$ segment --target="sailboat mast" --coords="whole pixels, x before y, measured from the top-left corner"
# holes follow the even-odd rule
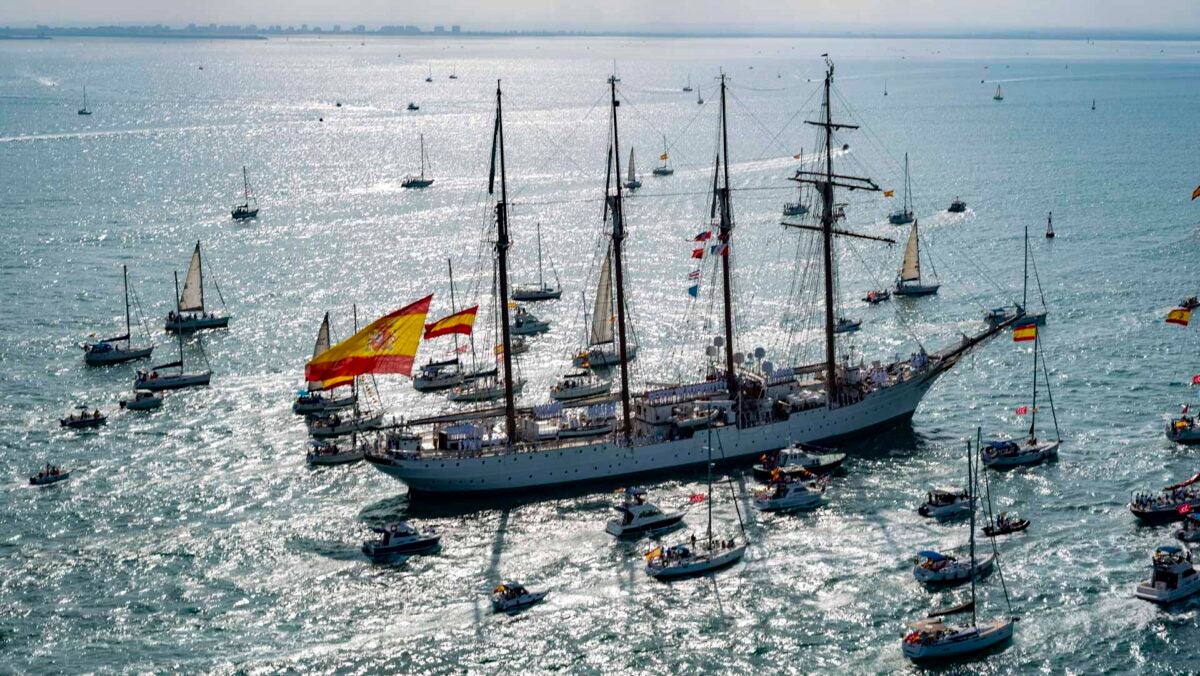
[[[707,530],[709,550],[711,557],[712,545],[712,472],[712,434],[710,428],[708,441],[706,445],[707,449],[707,459],[706,463],[707,479]]]
[[[632,439],[632,421],[630,407],[630,395],[626,331],[625,300],[623,277],[622,245],[625,235],[623,212],[622,184],[619,161],[620,156],[617,111],[618,102],[615,91],[617,79],[615,74],[609,78],[612,127],[612,134],[615,187],[615,195],[609,196],[612,219],[612,245],[613,261],[616,285],[616,308],[618,336],[618,352],[620,368],[622,412],[623,416],[623,433],[627,443]]]
[[[202,261],[202,256],[200,252],[200,241],[197,241],[196,248],[196,255],[198,267],[199,277],[200,311],[203,313],[205,305],[204,300],[203,266]]]
[[[420,138],[420,178],[424,181],[425,173],[424,175],[426,160],[426,156],[424,143],[423,138],[423,134],[421,134],[419,138]]]
[[[732,280],[729,249],[733,225],[729,181],[729,160],[726,108],[726,77],[723,72],[720,77],[720,111],[722,142],[723,172],[723,187],[717,192],[720,205],[720,231],[718,249],[721,253],[722,264],[726,374],[727,385],[730,398],[736,402],[738,395],[738,384],[734,358],[734,333],[732,291]]]
[[[824,84],[824,99],[825,117],[823,126],[825,133],[825,176],[820,185],[823,205],[821,218],[823,245],[825,313],[826,380],[827,406],[832,408],[837,400],[838,388],[836,373],[836,359],[834,291],[833,225],[834,221],[834,180],[832,156],[832,138],[833,126],[831,110],[831,88],[834,70],[832,62],[827,62],[828,66]]]
[[[244,197],[248,205],[250,196],[250,188],[248,180],[248,174],[246,166],[243,166],[244,188]]]
[[[128,342],[131,342],[131,321],[130,314],[129,295],[127,273],[127,266],[123,264],[123,275],[124,293],[125,307],[126,329],[126,338]]]
[[[496,246],[499,284],[499,299],[504,369],[505,412],[507,438],[510,444],[515,443],[516,437],[516,425],[510,327],[509,323],[507,253],[509,246],[506,182],[506,172],[502,118],[501,87],[498,79],[496,95],[496,118],[493,143],[493,163],[498,149],[499,153],[500,185],[500,198],[495,207],[497,222],[497,242]],[[489,193],[493,186],[489,184]]]
[[[455,291],[453,274],[452,259],[447,258],[449,282],[450,284],[451,310],[451,315],[457,312],[455,297]],[[459,340],[457,337],[458,333],[454,333],[455,359],[457,360],[458,356]]]
[[[360,410],[359,406],[359,402],[357,394],[357,386],[358,378],[357,376],[352,379],[351,385],[352,401],[353,399],[355,419],[357,418]],[[357,306],[352,304],[353,331],[352,335],[357,334],[358,330],[357,325]]]
[[[1030,431],[1029,433],[1032,440],[1035,436],[1036,416],[1037,410],[1036,401],[1037,389],[1038,355],[1040,344],[1040,337],[1034,324],[1035,334],[1035,339],[1033,365],[1033,382],[1031,420]]]
[[[968,489],[970,504],[970,551],[971,567],[969,573],[971,580],[971,590],[972,626],[976,626],[977,622],[976,613],[976,591],[975,572],[976,560],[975,549],[976,495],[977,491],[976,478],[977,468],[972,471],[972,446],[969,439],[967,443],[968,469]]]
[[[537,224],[537,242],[538,264],[538,269],[539,275],[538,279],[539,285],[539,290],[545,290],[543,270],[542,249],[542,242],[540,226],[540,220]]]
[[[1024,237],[1024,261],[1023,284],[1023,290],[1021,312],[1027,311],[1027,299],[1029,252],[1029,243],[1028,226],[1025,226]]]
[[[183,349],[182,330],[175,331],[177,332],[180,368],[180,373],[183,374]],[[176,292],[176,298],[179,298],[178,272],[174,270],[174,276]],[[177,310],[179,306],[177,301]]]

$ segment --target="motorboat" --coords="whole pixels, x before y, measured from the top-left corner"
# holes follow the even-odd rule
[[[918,514],[924,517],[942,520],[961,516],[970,512],[970,496],[966,490],[954,487],[935,488],[927,494],[925,503],[918,508]]]
[[[373,528],[372,531],[381,535],[381,539],[364,542],[361,549],[363,553],[374,560],[386,559],[399,555],[411,555],[427,553],[437,548],[440,543],[440,535],[433,533],[422,533],[404,521]]]
[[[950,205],[947,210],[950,213],[965,213],[967,210],[967,203],[958,198],[955,198]]]
[[[779,512],[812,509],[820,506],[825,487],[821,482],[787,477],[780,474],[777,479],[770,482],[767,486],[756,491],[752,504],[755,509],[761,512]]]
[[[1033,436],[1020,443],[1012,440],[996,440],[984,442],[981,452],[982,463],[992,469],[1007,469],[1023,466],[1037,465],[1056,458],[1061,441],[1040,442]]]
[[[613,508],[621,515],[606,524],[606,532],[616,537],[638,536],[650,533],[663,531],[678,526],[684,517],[684,512],[664,512],[652,503],[646,501],[646,492],[640,488],[628,488],[623,490],[622,500]]]
[[[615,404],[610,403],[606,404],[597,404],[590,406],[581,414],[563,417],[560,421],[556,434],[558,438],[580,438],[600,436],[610,434],[616,427],[616,419]]]
[[[379,429],[383,426],[383,413],[356,412],[346,418],[337,413],[327,416],[311,418],[307,422],[308,433],[315,438],[329,438]]]
[[[1200,542],[1200,513],[1192,513],[1188,512],[1185,516],[1182,528],[1175,532],[1174,537],[1179,540],[1186,543],[1191,543]]]
[[[37,474],[29,477],[29,484],[33,486],[44,486],[60,482],[69,479],[71,471],[62,469],[56,466],[47,463]]]
[[[550,391],[551,398],[556,401],[568,401],[609,394],[612,387],[611,381],[600,378],[587,371],[567,373],[560,378]]]
[[[1180,520],[1187,514],[1193,511],[1200,511],[1200,488],[1197,484],[1200,480],[1200,472],[1189,479],[1166,487],[1156,492],[1139,491],[1132,494],[1128,508],[1135,517],[1146,523],[1157,524]]]
[[[764,454],[760,458],[760,462],[752,467],[756,479],[760,481],[770,481],[773,473],[777,471],[783,475],[805,478],[811,475],[829,474],[838,470],[848,456],[844,453],[812,453],[807,451],[804,446],[794,444],[785,449]]]
[[[941,617],[920,620],[909,625],[910,629],[902,644],[902,650],[905,657],[915,662],[947,660],[983,652],[1010,641],[1014,632],[1016,618],[997,618],[987,622],[959,627],[948,625]]]
[[[443,390],[461,386],[464,382],[464,373],[458,358],[447,360],[431,361],[420,367],[419,371],[413,376],[413,386],[417,391],[426,392]]]
[[[1191,552],[1185,548],[1172,545],[1165,545],[1157,548],[1154,553],[1151,565],[1152,572],[1149,580],[1138,583],[1135,589],[1135,597],[1159,604],[1169,604],[1192,595],[1200,591],[1200,576],[1193,567]]]
[[[1171,420],[1166,427],[1166,437],[1171,441],[1178,444],[1189,445],[1193,445],[1200,444],[1200,426],[1193,416],[1183,413],[1177,418]]]
[[[891,296],[891,292],[885,289],[883,290],[869,290],[863,298],[863,301],[873,305],[881,303],[890,300]]]
[[[924,550],[917,553],[913,569],[913,574],[917,581],[927,585],[955,585],[970,581],[972,577],[977,579],[987,575],[993,570],[995,558],[991,556],[976,559],[975,561],[961,560],[951,555],[931,550]]]
[[[352,392],[343,396],[323,396],[321,392],[301,391],[294,402],[292,408],[294,413],[300,415],[320,415],[353,407],[357,402],[357,392]]]
[[[324,442],[314,441],[306,455],[306,461],[309,465],[326,466],[353,463],[363,460],[365,456],[365,450],[356,443],[345,444],[333,442]]]
[[[1200,307],[1200,299],[1196,296],[1192,296],[1187,298],[1179,304],[1179,308],[1191,311]]]
[[[515,311],[513,321],[511,328],[512,333],[516,335],[533,335],[543,333],[549,330],[551,322],[542,320],[522,306],[518,305]]]
[[[96,409],[90,413],[85,405],[77,407],[80,412],[68,415],[59,419],[60,425],[62,427],[74,429],[93,428],[106,425],[107,421],[107,416]]]
[[[511,612],[534,605],[542,601],[548,593],[544,591],[531,591],[516,583],[505,583],[499,585],[493,590],[491,600],[493,612]]]
[[[839,334],[856,332],[861,328],[862,322],[861,320],[853,320],[843,317],[837,318],[833,332]]]
[[[1005,512],[1000,512],[996,517],[993,523],[985,525],[982,530],[987,537],[996,537],[1008,534],[1024,531],[1029,527],[1030,521],[1026,519],[1010,516]]]
[[[139,411],[157,409],[163,404],[164,394],[153,392],[149,390],[140,389],[134,391],[134,395],[133,399],[120,399],[119,406],[124,409]]]
[[[797,217],[806,215],[809,211],[808,206],[800,202],[792,202],[783,204],[782,213],[783,217]]]

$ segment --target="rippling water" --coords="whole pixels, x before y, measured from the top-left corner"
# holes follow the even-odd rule
[[[0,476],[0,671],[450,671],[900,670],[903,623],[951,597],[920,590],[908,570],[916,549],[961,543],[966,527],[929,524],[914,509],[931,485],[963,481],[963,437],[1021,429],[1011,410],[1028,399],[1029,353],[1002,339],[981,350],[933,388],[909,428],[844,447],[853,457],[817,512],[763,518],[748,511],[749,477],[732,476],[752,544],[746,562],[714,578],[662,585],[640,571],[640,545],[618,545],[602,531],[611,495],[605,490],[521,502],[454,505],[408,501],[404,487],[366,466],[313,471],[304,465],[305,431],[288,407],[323,311],[332,311],[337,335],[348,335],[352,303],[367,320],[434,290],[436,314],[448,310],[445,258],[454,257],[461,299],[484,299],[487,153],[496,78],[504,79],[516,268],[531,275],[537,221],[566,293],[539,311],[555,325],[520,362],[529,404],[542,399],[582,333],[580,296],[596,263],[604,164],[606,79],[615,59],[622,81],[622,145],[635,147],[647,175],[666,135],[676,176],[654,180],[628,202],[630,291],[642,353],[634,373],[639,384],[695,375],[716,320],[708,301],[684,302],[691,236],[706,224],[718,69],[729,72],[741,348],[763,345],[777,362],[816,358],[807,295],[799,307],[787,303],[793,272],[811,240],[778,227],[794,154],[814,143],[802,121],[815,104],[823,51],[837,58],[840,94],[870,130],[847,134],[842,166],[899,188],[903,152],[909,153],[927,257],[945,285],[937,298],[865,308],[854,299],[893,276],[901,251],[863,243],[842,252],[840,285],[848,313],[867,322],[851,344],[869,360],[941,346],[978,327],[982,310],[1020,297],[1022,226],[1034,228],[1033,250],[1052,315],[1043,337],[1065,444],[1057,464],[992,477],[998,502],[1033,519],[1031,530],[1002,542],[1006,578],[1021,620],[1013,646],[965,670],[1185,671],[1192,667],[1199,601],[1163,611],[1131,597],[1152,549],[1171,531],[1136,527],[1123,506],[1129,492],[1195,473],[1192,456],[1161,438],[1162,415],[1190,398],[1196,333],[1163,324],[1164,309],[1197,290],[1194,146],[1200,55],[1196,44],[984,41],[514,39],[368,41],[299,39],[250,43],[77,40],[0,45]],[[98,433],[61,433],[53,419],[79,402],[112,409],[131,381],[132,367],[86,369],[74,343],[120,322],[120,265],[125,262],[151,326],[160,327],[193,241],[200,239],[234,322],[202,343],[215,374],[211,388],[175,394],[154,414],[118,414]],[[443,553],[392,566],[370,565],[357,551],[369,525],[402,516],[446,533]],[[491,616],[486,593],[502,577],[552,591],[543,605],[514,617]],[[380,378],[383,399],[397,415],[441,410],[438,397],[418,397],[404,379]],[[245,163],[261,200],[263,217],[245,226],[227,220]],[[888,236],[885,201],[851,195],[850,222],[863,231]],[[407,193],[398,184],[416,166],[418,134],[428,144],[435,187]],[[649,486],[663,506],[683,504],[703,479],[691,474]],[[67,485],[31,491],[24,478],[46,461],[75,470]],[[716,520],[728,529],[737,524],[729,491],[717,491]],[[1004,611],[995,578],[980,587],[984,614]],[[157,359],[168,360],[175,345],[156,327]],[[941,212],[958,195],[972,206],[961,218]],[[708,104],[678,91],[690,73]],[[1060,236],[1053,242],[1039,236],[1050,209]],[[85,84],[94,116],[74,115]],[[1007,100],[990,100],[999,81]]]

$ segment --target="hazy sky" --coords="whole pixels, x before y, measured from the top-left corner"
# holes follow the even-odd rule
[[[643,0],[201,0],[195,3],[182,0],[0,0],[0,25],[47,23],[54,25],[117,23],[187,23],[324,24],[413,24],[423,26],[458,23],[467,29],[543,28],[593,30],[726,31],[813,32],[842,29],[880,31],[980,31],[1011,29],[1058,29],[1069,28],[1200,32],[1200,0]]]

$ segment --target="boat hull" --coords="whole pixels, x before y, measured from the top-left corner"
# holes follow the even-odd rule
[[[649,576],[659,580],[670,580],[681,579],[701,575],[726,568],[739,562],[744,556],[747,545],[742,544],[718,555],[693,563],[682,565],[661,566],[647,565],[646,571]]]
[[[684,517],[684,513],[679,513],[665,515],[660,519],[636,525],[624,525],[618,521],[610,521],[606,527],[606,532],[616,537],[622,538],[627,537],[634,537],[675,527],[681,523]]]
[[[551,300],[555,300],[561,298],[561,289],[518,289],[511,293],[512,301],[523,302],[531,302]]]
[[[930,644],[912,643],[903,643],[904,656],[915,662],[931,662],[956,658],[985,651],[1010,641],[1013,637],[1015,625],[1013,619],[992,621],[989,625],[979,626],[977,631],[958,640]]]
[[[85,364],[92,366],[102,366],[116,364],[150,357],[153,350],[153,346],[145,348],[124,350],[116,348],[105,352],[93,352],[89,351],[85,353]]]
[[[70,474],[69,470],[64,472],[60,472],[58,475],[38,477],[40,476],[33,476],[29,478],[29,484],[32,486],[46,486],[55,484],[66,480],[70,478]]]
[[[898,285],[892,292],[895,296],[906,297],[919,297],[937,294],[941,284],[933,284],[931,285]]]
[[[1139,583],[1135,589],[1135,596],[1140,599],[1159,604],[1169,604],[1189,597],[1200,591],[1200,575],[1193,575],[1187,578],[1181,578],[1181,584],[1173,590],[1165,586],[1153,585],[1147,582]]]
[[[230,320],[226,315],[222,317],[209,317],[168,320],[164,326],[165,330],[172,333],[189,333],[202,330],[222,328],[227,328]]]
[[[160,376],[156,378],[135,382],[133,388],[147,390],[153,392],[210,385],[211,373],[203,374],[187,374],[176,376]]]

